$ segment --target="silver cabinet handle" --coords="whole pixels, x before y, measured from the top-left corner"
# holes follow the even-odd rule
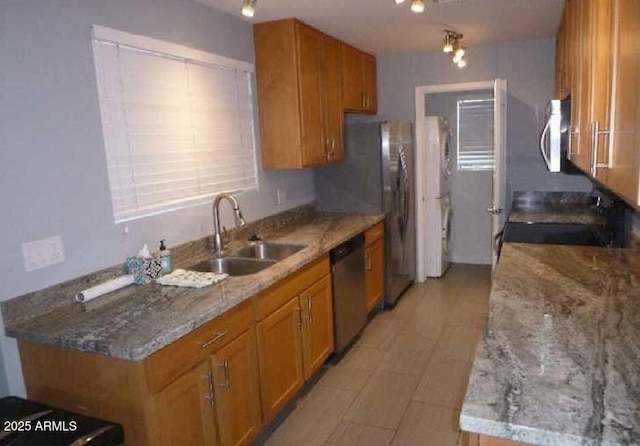
[[[575,156],[579,154],[579,151],[575,152],[572,150],[574,145],[573,143],[573,139],[574,135],[579,141],[579,131],[575,130],[571,131],[570,132],[569,137],[568,158],[571,159],[571,157]],[[578,148],[579,150],[579,146],[578,144]]]
[[[210,371],[205,375],[202,378],[208,381],[208,395],[204,395],[204,399],[209,401],[210,405],[214,406],[215,402],[215,393],[213,385],[213,381],[212,372]]]
[[[222,364],[219,366],[223,369],[224,381],[220,385],[228,394],[230,391],[230,381],[229,364],[227,360],[223,360]]]
[[[325,138],[325,160],[328,161],[329,161],[331,157],[330,150],[330,145],[331,145],[330,141],[331,141],[329,137]]]
[[[297,306],[296,308],[297,314],[298,315],[296,325],[301,329],[303,324],[302,321],[303,318],[302,313],[302,308],[301,306]]]
[[[503,210],[502,208],[490,207],[485,210],[487,212],[495,215],[500,214],[504,211]]]
[[[366,93],[364,92],[363,91],[361,95],[362,97],[362,108],[365,109],[366,107]]]
[[[227,334],[227,330],[223,332],[217,332],[215,336],[211,339],[201,344],[201,348],[203,349],[208,347],[223,337]]]
[[[597,176],[597,168],[609,168],[609,163],[598,163],[599,145],[599,135],[607,135],[611,132],[604,130],[599,130],[599,122],[596,121],[591,123],[591,139],[592,137],[591,146],[591,171],[593,176]]]
[[[365,268],[367,271],[371,271],[371,256],[372,255],[368,254],[366,256],[366,264]]]
[[[310,323],[313,321],[312,312],[312,297],[310,296],[308,296],[307,301],[307,305],[308,319]]]

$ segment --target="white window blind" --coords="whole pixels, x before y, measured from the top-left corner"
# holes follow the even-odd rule
[[[220,192],[243,191],[257,187],[251,81],[252,65],[165,42],[95,26],[93,44],[108,169],[115,221],[122,221],[201,202]]]
[[[458,121],[457,130],[457,162],[458,170],[492,170],[494,166],[494,102],[492,97],[485,99],[474,99],[458,100],[457,105],[457,117]]]

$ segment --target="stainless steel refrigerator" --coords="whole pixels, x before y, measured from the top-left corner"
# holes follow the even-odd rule
[[[393,306],[399,297],[415,278],[416,249],[415,234],[414,137],[412,124],[394,121],[345,125],[345,161],[334,165],[315,169],[315,184],[318,210],[336,212],[385,213],[385,306]]]

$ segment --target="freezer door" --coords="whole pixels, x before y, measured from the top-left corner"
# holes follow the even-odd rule
[[[389,206],[386,222],[386,273],[385,300],[388,305],[394,305],[401,293],[413,282],[415,275],[415,242],[414,162],[413,130],[410,124],[390,121],[388,125],[388,136],[383,135],[383,147],[385,142],[388,147],[388,168],[385,173],[389,178]]]

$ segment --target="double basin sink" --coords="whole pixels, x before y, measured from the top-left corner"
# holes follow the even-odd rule
[[[244,247],[232,252],[227,256],[221,257],[217,257],[200,262],[188,268],[193,271],[206,272],[226,273],[232,276],[243,276],[257,273],[292,255],[305,248],[307,245],[269,243],[265,242],[259,242]]]

